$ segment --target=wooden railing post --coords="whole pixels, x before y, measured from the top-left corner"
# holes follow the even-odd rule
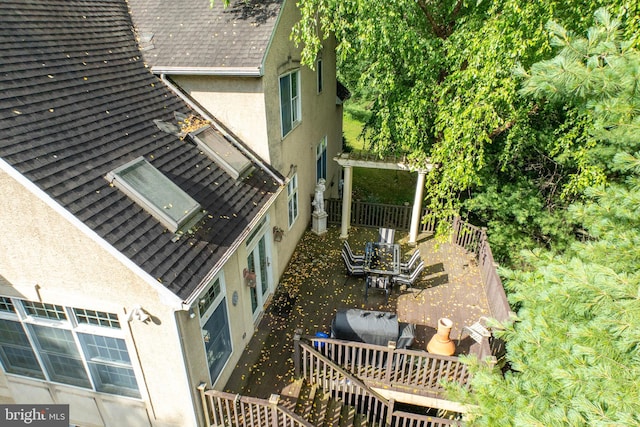
[[[272,416],[271,421],[272,427],[279,427],[278,410],[278,408],[277,408],[280,396],[277,394],[271,394],[268,401],[271,408],[271,412]]]
[[[387,352],[387,356],[385,374],[385,379],[389,385],[391,382],[391,372],[393,368],[393,357],[395,352],[396,346],[396,342],[394,341],[388,341]]]
[[[387,426],[391,426],[392,424],[393,413],[393,409],[395,405],[395,400],[391,398],[388,402],[387,412],[385,421]]]
[[[455,216],[452,223],[452,243],[456,245],[458,241],[459,229],[460,216]]]
[[[199,391],[205,419],[205,423],[206,427],[210,427],[211,425],[209,405],[208,406],[207,398],[205,392],[206,388],[206,384],[204,382],[199,384],[197,388]]]
[[[294,333],[294,370],[294,374],[296,378],[300,378],[301,374],[301,363],[302,359],[300,343],[302,332],[301,328],[297,328]]]

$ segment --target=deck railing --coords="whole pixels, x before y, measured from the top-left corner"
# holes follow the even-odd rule
[[[496,266],[488,240],[486,229],[477,227],[469,224],[457,217],[453,221],[453,229],[452,242],[474,254],[478,264],[489,305],[491,316],[500,321],[504,321],[509,318],[511,311],[501,280],[497,272]]]
[[[274,401],[228,393],[216,390],[205,390],[204,387],[199,387],[205,418],[205,425],[209,427],[214,426],[237,427],[269,427],[273,426],[284,427],[313,427],[313,425],[288,409],[278,404]]]
[[[454,217],[451,222],[452,228],[452,243],[463,248],[474,255],[480,271],[486,297],[488,301],[491,316],[499,321],[506,321],[510,316],[511,310],[500,278],[496,269],[496,264],[488,240],[486,229],[472,225],[458,217]],[[355,226],[375,227],[390,226],[400,230],[409,230],[412,206],[387,205],[358,201],[353,201],[351,211],[351,224]],[[503,348],[503,343],[495,340],[490,343],[486,342],[472,348],[473,353],[482,358],[500,353]],[[330,199],[325,202],[329,223],[341,223],[342,199]],[[437,222],[432,219],[427,222],[420,222],[420,232],[435,232]],[[422,218],[430,218],[429,211],[425,208],[422,213]]]
[[[506,296],[502,282],[497,272],[496,266],[489,243],[486,229],[474,226],[457,217],[452,221],[452,242],[474,254],[481,276],[491,316],[501,322],[508,320],[511,314],[511,309]],[[484,340],[472,346],[471,352],[481,359],[489,356],[500,358],[504,353],[504,342],[499,339]]]
[[[296,376],[302,375],[308,364],[313,362],[306,359],[317,353],[325,357],[346,371],[351,373],[371,385],[376,384],[386,388],[397,389],[411,389],[413,393],[430,397],[443,397],[445,390],[441,380],[458,383],[468,388],[469,373],[466,366],[460,362],[458,357],[437,355],[418,350],[404,349],[398,349],[391,345],[386,347],[357,342],[317,337],[301,337],[297,333],[294,337],[294,364]],[[316,351],[311,355],[301,350],[302,343],[300,340],[308,341]]]
[[[388,426],[413,426],[417,427],[456,426],[461,425],[458,421],[418,414],[394,410],[394,401],[386,399],[360,380],[365,378],[340,366],[334,359],[318,351],[321,347],[327,350],[333,341],[329,339],[313,339],[301,338],[297,333],[294,339],[296,370],[296,377],[301,377],[339,398],[346,404],[355,408],[357,413],[368,415],[368,425],[381,427]]]
[[[296,376],[301,377],[325,391],[340,397],[343,402],[355,408],[357,413],[366,414],[370,425],[374,427],[389,425],[393,403],[389,401],[368,387],[358,379],[329,359],[314,351],[312,346],[298,340],[296,346],[301,357],[299,365],[300,369]]]
[[[409,230],[412,212],[412,205],[396,205],[372,203],[361,201],[352,201],[350,224],[355,226],[370,227],[387,227],[394,228],[398,230]],[[342,199],[327,199],[325,202],[325,209],[328,215],[327,219],[328,223],[335,224],[339,224],[341,221]],[[425,222],[421,222],[419,228],[419,232],[434,232],[436,223],[435,220]],[[424,207],[421,218],[425,218],[429,211]]]

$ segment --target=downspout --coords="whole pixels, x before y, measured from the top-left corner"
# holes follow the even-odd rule
[[[166,74],[162,73],[160,76],[161,80],[177,95],[192,108],[211,123],[215,128],[226,136],[233,140],[230,135],[217,125],[216,120],[212,117],[204,110],[194,103],[190,97],[185,94],[166,78]],[[260,167],[264,170],[281,186],[286,183],[279,177],[265,164],[263,160],[246,150],[239,147],[242,151],[248,157],[254,162],[260,165]]]

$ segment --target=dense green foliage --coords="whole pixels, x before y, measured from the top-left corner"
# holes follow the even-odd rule
[[[571,244],[563,254],[556,254],[536,250],[524,254],[531,269],[527,271],[505,270],[511,303],[519,309],[517,321],[507,327],[504,336],[508,344],[508,359],[512,369],[504,376],[475,365],[473,386],[476,393],[469,397],[479,405],[474,424],[543,426],[558,425],[602,425],[629,426],[640,425],[640,390],[637,385],[640,374],[640,275],[638,268],[640,261],[640,161],[637,157],[640,144],[640,54],[630,42],[621,41],[617,22],[602,9],[596,13],[599,26],[591,28],[585,38],[574,37],[558,24],[552,23],[553,43],[563,48],[554,59],[533,64],[522,93],[544,99],[570,104],[591,120],[593,136],[599,142],[585,151],[593,165],[616,174],[609,184],[588,188],[582,201],[569,206],[569,214],[573,221],[583,227],[584,239]]]
[[[553,246],[565,247],[575,227],[564,217],[564,207],[587,187],[605,181],[599,168],[592,168],[582,149],[595,143],[588,131],[589,120],[569,106],[559,106],[534,100],[518,91],[522,78],[512,71],[519,66],[526,67],[552,54],[545,25],[551,18],[568,24],[567,29],[584,32],[592,22],[593,11],[607,3],[613,13],[629,17],[638,15],[638,3],[621,0],[585,0],[526,2],[519,0],[494,1],[406,0],[299,0],[303,18],[294,30],[294,38],[304,44],[304,60],[309,64],[314,57],[319,39],[330,32],[336,33],[343,77],[356,94],[371,97],[372,115],[368,123],[368,141],[379,153],[408,152],[415,163],[431,162],[438,165],[437,170],[427,176],[427,197],[433,211],[444,217],[453,212],[468,211],[474,221],[491,226],[491,237],[497,257],[506,260],[515,247]],[[520,214],[529,211],[535,205],[543,217]],[[629,31],[638,28],[635,20]],[[505,220],[513,226],[503,228]],[[462,200],[474,200],[463,206]]]
[[[501,270],[516,317],[503,332],[508,351],[505,375],[469,359],[473,372],[473,394],[463,397],[478,407],[467,424],[493,426],[640,425],[640,271],[640,55],[637,50],[640,13],[638,2],[612,1],[458,1],[300,0],[304,17],[293,35],[306,44],[306,61],[313,57],[318,35],[336,32],[347,78],[357,78],[357,92],[374,100],[368,140],[378,152],[407,151],[415,162],[430,161],[438,165],[437,172],[429,175],[427,188],[430,205],[443,215],[461,209],[489,227],[492,246],[512,268]],[[604,5],[624,26],[599,8]]]

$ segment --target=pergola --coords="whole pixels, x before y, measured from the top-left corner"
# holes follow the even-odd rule
[[[344,168],[344,177],[342,197],[341,239],[347,239],[350,226],[352,195],[352,183],[353,179],[352,168],[357,167],[379,169],[399,170],[418,173],[410,226],[409,237],[409,244],[414,245],[416,244],[422,208],[423,193],[426,173],[432,170],[434,166],[429,163],[417,168],[406,163],[406,158],[381,159],[373,158],[368,156],[351,153],[340,153],[333,159]]]

